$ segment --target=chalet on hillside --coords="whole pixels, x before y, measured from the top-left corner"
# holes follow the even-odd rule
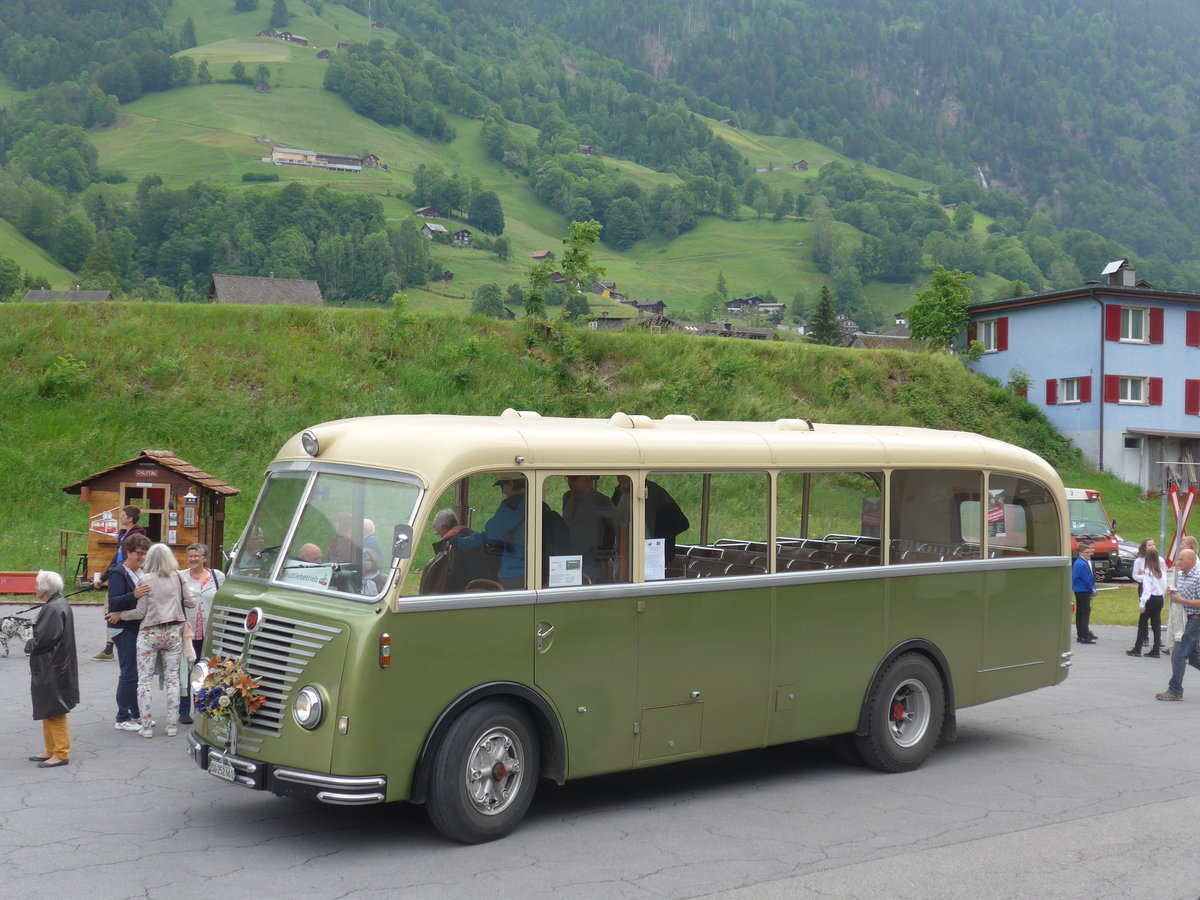
[[[426,222],[421,229],[421,234],[430,239],[434,239],[436,235],[444,236],[448,235],[448,231],[446,227],[438,223],[434,223]]]
[[[414,209],[411,215],[424,218],[441,218],[441,214],[432,206],[423,206],[416,209]]]
[[[207,298],[209,302],[218,303],[251,305],[300,306],[324,306],[324,301],[316,281],[276,278],[272,272],[267,278],[213,274]]]
[[[792,164],[792,169],[799,171],[809,171],[809,163],[805,160],[801,159]]]
[[[641,302],[630,300],[619,301],[631,307],[636,310],[639,316],[652,316],[663,317],[666,305],[663,301],[649,301]]]
[[[41,290],[30,290],[22,298],[22,302],[87,302],[108,301],[112,299],[112,293],[108,291],[86,291],[77,289],[69,291]]]
[[[552,260],[554,259],[554,255],[552,251],[546,250],[541,250],[537,251],[530,252],[530,258],[535,261]]]
[[[471,242],[471,232],[467,228],[462,228],[452,233],[451,238],[454,245],[463,247],[470,246]]]
[[[327,60],[331,58],[331,53],[328,49],[324,49],[318,52],[317,57],[320,60]]]
[[[579,144],[578,147],[579,151],[584,155],[595,156],[595,150],[593,145],[585,144]]]

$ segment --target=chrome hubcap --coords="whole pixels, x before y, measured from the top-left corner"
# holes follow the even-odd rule
[[[476,742],[468,757],[465,778],[467,794],[476,810],[485,815],[495,815],[504,811],[518,795],[523,777],[522,759],[524,755],[519,737],[510,728],[496,727],[485,732]]]
[[[914,679],[907,679],[898,686],[891,699],[888,717],[889,730],[892,738],[898,746],[906,748],[914,746],[923,738],[929,726],[931,718],[931,700],[927,688],[921,681]]]

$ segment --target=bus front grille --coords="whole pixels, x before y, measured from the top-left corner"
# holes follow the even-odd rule
[[[285,618],[274,614],[263,616],[261,627],[250,636],[245,629],[244,624],[248,610],[217,605],[212,612],[210,653],[215,656],[243,660],[249,673],[259,682],[259,690],[266,700],[243,731],[253,744],[253,735],[278,736],[287,710],[286,703],[309,663],[323,647],[341,633],[342,629]]]

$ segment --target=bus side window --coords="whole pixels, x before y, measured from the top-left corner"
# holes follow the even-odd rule
[[[715,472],[711,473],[651,473],[646,479],[644,571],[644,580],[758,575],[768,573],[770,481],[764,473]]]
[[[981,551],[978,525],[971,531],[962,526],[961,507],[974,503],[974,509],[979,510],[983,489],[982,473],[978,471],[936,470],[896,470],[891,473],[889,517],[890,521],[890,559],[893,564],[914,564],[960,559],[979,558]]]
[[[1007,557],[1052,556],[1061,555],[1058,515],[1052,493],[1043,485],[1028,479],[1010,475],[992,473],[988,479],[989,506],[987,519],[988,553],[990,558]]]
[[[549,476],[544,483],[543,549],[546,560],[542,583],[549,588],[624,583],[630,580],[630,561],[628,515],[628,489],[631,479],[626,475],[572,472],[559,476]]]
[[[881,472],[813,472],[781,472],[777,482],[777,523],[776,570],[780,572],[879,565],[881,561],[881,486],[884,478]]]

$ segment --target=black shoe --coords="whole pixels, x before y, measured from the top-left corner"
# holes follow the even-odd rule
[[[37,766],[39,768],[55,768],[69,766],[69,759],[63,759],[59,761],[51,764],[48,760],[40,762]]]
[[[189,725],[193,724],[193,719],[190,715],[185,713],[180,715],[178,720],[180,724]]]
[[[1094,633],[1089,631],[1088,633],[1088,637],[1089,637],[1094,641],[1098,640],[1098,636]]]
[[[1141,657],[1143,653],[1136,649],[1131,649],[1133,650],[1126,651],[1126,655],[1133,657]]]
[[[1144,656],[1148,658],[1159,658],[1161,654],[1159,649],[1156,648],[1145,653]]]
[[[1096,643],[1096,638],[1088,636],[1089,637],[1083,637],[1077,638],[1077,642],[1083,644],[1092,644]]]

